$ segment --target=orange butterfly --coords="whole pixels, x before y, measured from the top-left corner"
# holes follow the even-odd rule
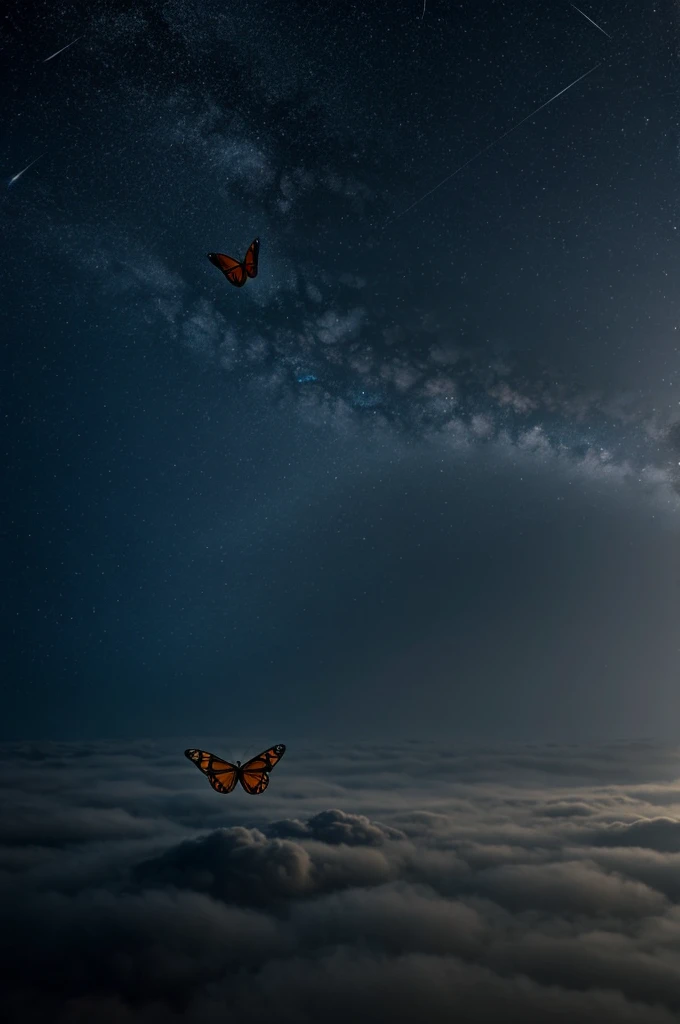
[[[207,257],[213,264],[224,273],[230,283],[237,287],[242,287],[246,282],[248,277],[256,278],[258,270],[258,260],[260,243],[257,237],[251,244],[242,263],[227,255],[219,253],[208,253]]]
[[[269,773],[282,757],[286,749],[285,745],[279,743],[241,765],[239,760],[235,765],[208,752],[192,748],[185,750],[185,756],[193,762],[208,778],[211,785],[217,792],[225,794],[232,792],[238,780],[247,793],[253,795],[262,794],[269,784]]]

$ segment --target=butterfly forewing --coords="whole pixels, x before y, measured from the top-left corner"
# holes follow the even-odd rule
[[[248,276],[244,264],[233,258],[227,255],[219,253],[208,253],[208,259],[217,267],[221,270],[230,282],[237,287],[242,287],[245,283]]]
[[[236,766],[206,751],[190,748],[185,751],[185,756],[193,762],[207,777],[213,789],[221,793],[230,793],[235,787],[238,777],[238,771]]]
[[[285,745],[279,744],[263,752],[242,765],[239,772],[239,777],[243,788],[251,795],[257,795],[265,791],[269,783],[269,773],[285,753]]]
[[[257,276],[258,268],[259,246],[260,247],[259,239],[255,238],[248,249],[243,262],[246,272],[249,277],[254,278]]]

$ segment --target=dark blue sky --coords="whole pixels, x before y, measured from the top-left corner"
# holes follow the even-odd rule
[[[333,5],[154,1],[142,4],[11,5],[2,22],[2,240],[4,469],[3,506],[4,735],[8,738],[145,736],[245,733],[276,741],[297,735],[558,738],[673,733],[678,714],[678,414],[678,251],[677,28],[671,2],[587,6],[602,32],[568,3],[447,2]],[[260,274],[238,291],[204,257],[211,250],[241,256],[254,236],[261,238]],[[489,144],[594,67],[586,77],[477,158]]]

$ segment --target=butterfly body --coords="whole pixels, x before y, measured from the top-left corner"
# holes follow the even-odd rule
[[[256,278],[258,271],[258,263],[260,242],[256,237],[249,247],[243,261],[239,261],[232,257],[221,253],[208,253],[207,257],[226,277],[229,282],[236,287],[242,287],[249,278]]]
[[[261,753],[243,764],[239,761],[234,764],[206,751],[190,748],[185,751],[185,756],[195,764],[207,777],[213,789],[220,793],[226,794],[231,792],[239,781],[245,791],[251,795],[260,795],[269,785],[269,773],[285,753],[286,745],[278,744]]]

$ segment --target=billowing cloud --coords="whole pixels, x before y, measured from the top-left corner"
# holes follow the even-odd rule
[[[652,818],[635,820],[631,822],[614,822],[595,836],[591,837],[591,841],[605,846],[620,847],[630,846],[657,850],[663,852],[680,852],[680,820],[662,816]]]
[[[11,1013],[29,1019],[145,1024],[162,1020],[211,1023],[239,1016],[258,1024],[275,1017],[290,1024],[388,1019],[405,1023],[420,1015],[436,1022],[603,1021],[672,1024],[680,1012],[680,894],[677,843],[680,761],[677,751],[636,744],[588,749],[541,747],[453,752],[411,743],[396,764],[380,749],[305,751],[279,771],[264,799],[220,798],[188,770],[171,745],[92,744],[82,751],[65,743],[36,752],[30,744],[4,748],[0,764],[0,781],[11,808],[0,837],[0,882],[5,910],[0,967]],[[428,787],[422,788],[423,764],[428,763]]]
[[[359,845],[376,846],[383,845],[388,839],[405,838],[403,833],[398,830],[373,822],[363,815],[349,814],[337,809],[331,809],[317,814],[305,822],[295,819],[287,819],[273,823],[267,827],[267,834],[271,836],[312,839],[333,845],[344,845],[355,846]]]

